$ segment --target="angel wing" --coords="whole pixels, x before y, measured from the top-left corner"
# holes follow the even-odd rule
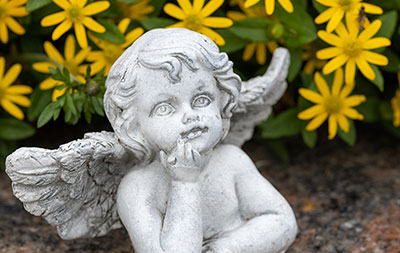
[[[224,143],[231,144],[241,147],[244,142],[248,140],[252,137],[255,126],[268,117],[272,110],[272,106],[276,103],[283,94],[287,86],[286,79],[290,63],[290,55],[287,49],[283,48],[279,48],[274,51],[272,60],[266,72],[263,76],[256,77],[251,79],[246,82],[243,82],[242,89],[239,96],[238,106],[235,110],[231,120],[231,124],[229,132],[226,138],[224,139]]]
[[[104,235],[110,230],[121,226],[116,207],[116,193],[120,182],[127,168],[132,168],[135,163],[128,151],[120,145],[113,133],[107,132],[85,134],[84,138],[65,144],[54,150],[50,150],[38,148],[20,148],[8,157],[6,161],[6,172],[11,179],[14,195],[22,201],[26,210],[36,216],[43,216],[51,225],[55,225],[61,238],[66,239],[72,239],[80,237],[91,237]]]

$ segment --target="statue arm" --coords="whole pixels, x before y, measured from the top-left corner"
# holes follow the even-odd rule
[[[169,186],[169,190],[165,213],[160,211],[154,204],[154,193],[139,180],[139,177],[127,175],[121,183],[118,193],[118,200],[117,200],[119,215],[129,234],[134,247],[135,251],[139,253],[144,252],[160,253],[169,252],[179,253],[180,252],[200,252],[202,244],[202,236],[200,199],[199,188],[197,182],[182,182],[172,181]]]
[[[241,149],[236,150],[241,153],[236,155],[242,159],[237,163],[239,167],[239,172],[235,177],[235,185],[236,193],[239,203],[239,210],[244,223],[239,227],[223,234],[213,242],[211,242],[209,248],[216,248],[216,250],[210,250],[210,252],[223,252],[230,250],[229,252],[254,252],[273,253],[285,251],[294,240],[297,232],[297,227],[294,214],[286,200],[281,195],[258,171],[248,156]],[[207,253],[207,250],[202,251]]]

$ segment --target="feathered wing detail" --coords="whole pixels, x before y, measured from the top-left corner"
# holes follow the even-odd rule
[[[133,157],[118,141],[113,133],[107,132],[85,134],[84,138],[65,144],[54,150],[50,150],[38,148],[20,148],[8,157],[6,161],[6,172],[11,179],[14,195],[23,202],[25,210],[37,216],[43,216],[51,225],[55,225],[61,238],[66,239],[72,239],[82,237],[91,237],[104,235],[110,230],[121,226],[116,207],[116,195],[119,184],[127,169],[132,168],[135,163]]]
[[[270,65],[264,75],[253,78],[243,83],[239,98],[238,105],[231,119],[231,123],[229,132],[223,143],[232,144],[240,147],[246,141],[252,137],[255,126],[267,118],[270,114],[272,110],[272,106],[278,101],[285,91],[287,86],[286,79],[290,63],[290,55],[287,49],[283,48],[277,48],[274,52]]]

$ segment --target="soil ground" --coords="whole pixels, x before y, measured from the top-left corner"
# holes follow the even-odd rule
[[[316,149],[308,149],[298,140],[288,141],[291,157],[290,162],[285,163],[277,159],[262,141],[253,140],[244,146],[244,150],[250,155],[261,172],[283,195],[294,209],[299,228],[299,232],[295,241],[287,253],[312,253],[316,252],[329,253],[342,252],[400,253],[400,144],[399,140],[377,130],[364,129],[359,135],[359,140],[353,148],[338,140],[331,141],[321,140]],[[55,229],[49,225],[41,218],[30,215],[23,209],[22,205],[12,194],[9,180],[5,174],[0,171],[0,253],[44,253],[48,252],[57,253],[65,252],[128,253],[133,252],[126,232],[122,229],[113,231],[106,236],[98,238],[64,241],[59,238]],[[36,146],[55,147],[62,143],[49,142],[45,144],[37,139],[32,141]],[[46,131],[46,140],[55,140]],[[78,137],[83,133],[75,132]]]

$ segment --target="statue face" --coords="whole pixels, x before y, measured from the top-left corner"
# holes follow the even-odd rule
[[[194,149],[201,153],[209,151],[221,140],[223,133],[221,111],[221,93],[216,85],[216,81],[211,72],[201,69],[193,72],[183,65],[182,68],[181,81],[177,83],[172,83],[166,71],[148,69],[143,67],[138,70],[137,91],[133,106],[137,109],[136,113],[138,126],[146,139],[154,149],[169,152],[176,146],[178,140],[180,139],[191,144]]]

